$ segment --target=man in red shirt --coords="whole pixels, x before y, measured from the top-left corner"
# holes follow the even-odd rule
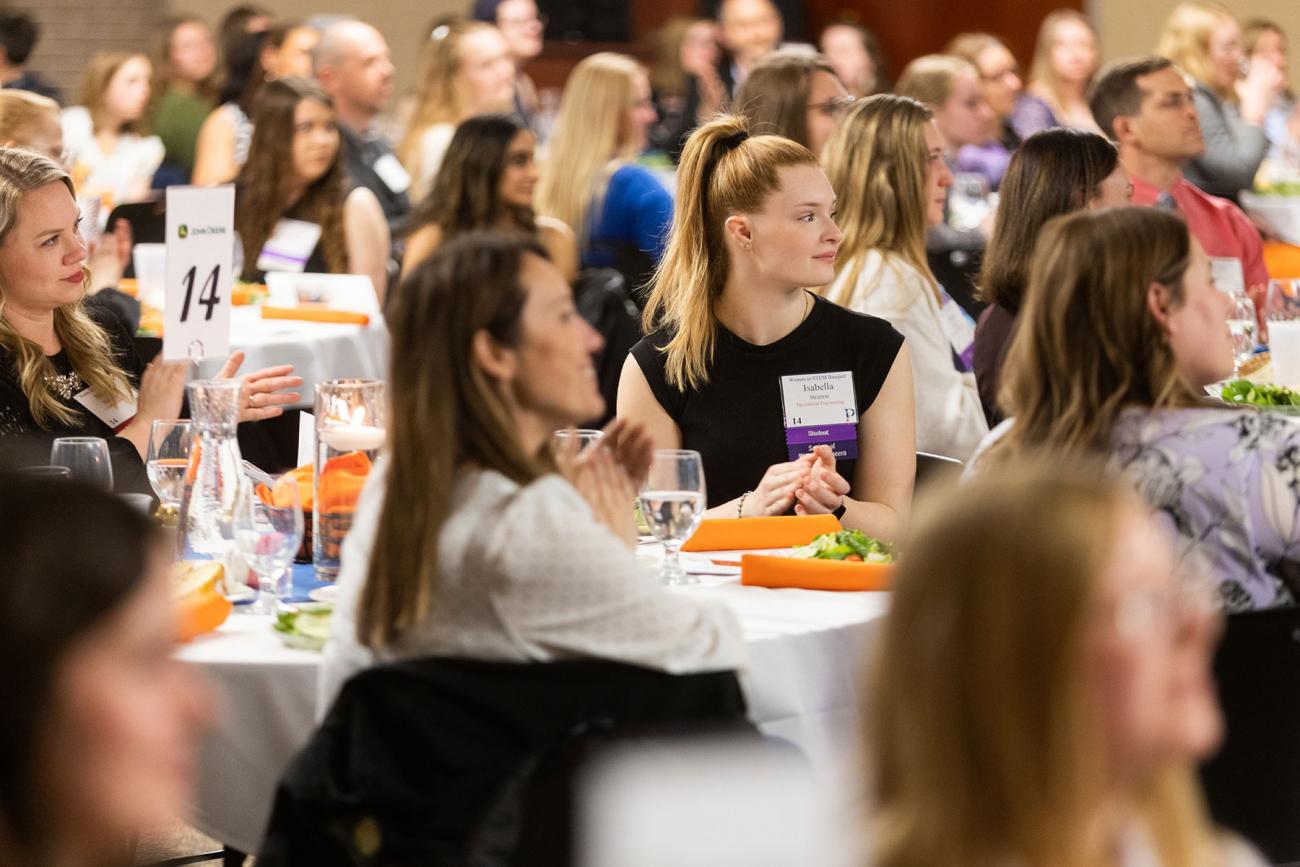
[[[1244,213],[1232,201],[1207,194],[1182,178],[1182,166],[1204,151],[1204,142],[1191,88],[1185,76],[1168,59],[1153,57],[1116,62],[1105,69],[1093,86],[1089,101],[1096,123],[1118,144],[1120,158],[1133,181],[1133,204],[1159,207],[1182,214],[1191,232],[1210,257],[1238,259],[1244,274],[1244,287],[1252,296],[1261,295],[1269,283],[1260,235]]]

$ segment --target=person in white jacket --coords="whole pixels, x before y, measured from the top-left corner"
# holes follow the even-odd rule
[[[965,460],[988,431],[972,370],[974,322],[938,284],[930,270],[925,255],[926,228],[942,222],[946,192],[954,180],[944,158],[944,142],[928,106],[910,98],[878,94],[854,105],[823,151],[822,165],[838,196],[836,220],[844,235],[836,279],[821,291],[838,304],[888,320],[905,337],[910,351],[915,391],[917,449]]]

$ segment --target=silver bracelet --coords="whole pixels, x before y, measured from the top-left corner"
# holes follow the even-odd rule
[[[754,491],[745,491],[740,497],[738,506],[737,517],[743,517],[743,508],[746,498]]]

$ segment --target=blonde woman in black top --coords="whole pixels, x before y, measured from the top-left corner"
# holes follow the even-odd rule
[[[722,117],[698,128],[688,139],[679,168],[677,206],[665,259],[656,276],[645,316],[649,336],[634,348],[623,370],[618,399],[618,417],[646,425],[658,448],[693,448],[703,455],[711,517],[835,513],[848,526],[892,540],[910,498],[914,472],[914,418],[910,361],[902,336],[885,321],[839,308],[802,288],[829,283],[842,236],[834,220],[835,195],[810,150],[781,136],[751,136],[744,118]]]

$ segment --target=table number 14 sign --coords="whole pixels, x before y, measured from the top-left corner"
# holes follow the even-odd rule
[[[228,185],[213,188],[173,187],[167,189],[166,224],[166,286],[164,316],[163,358],[169,361],[227,356],[229,349],[233,243],[234,187]]]

